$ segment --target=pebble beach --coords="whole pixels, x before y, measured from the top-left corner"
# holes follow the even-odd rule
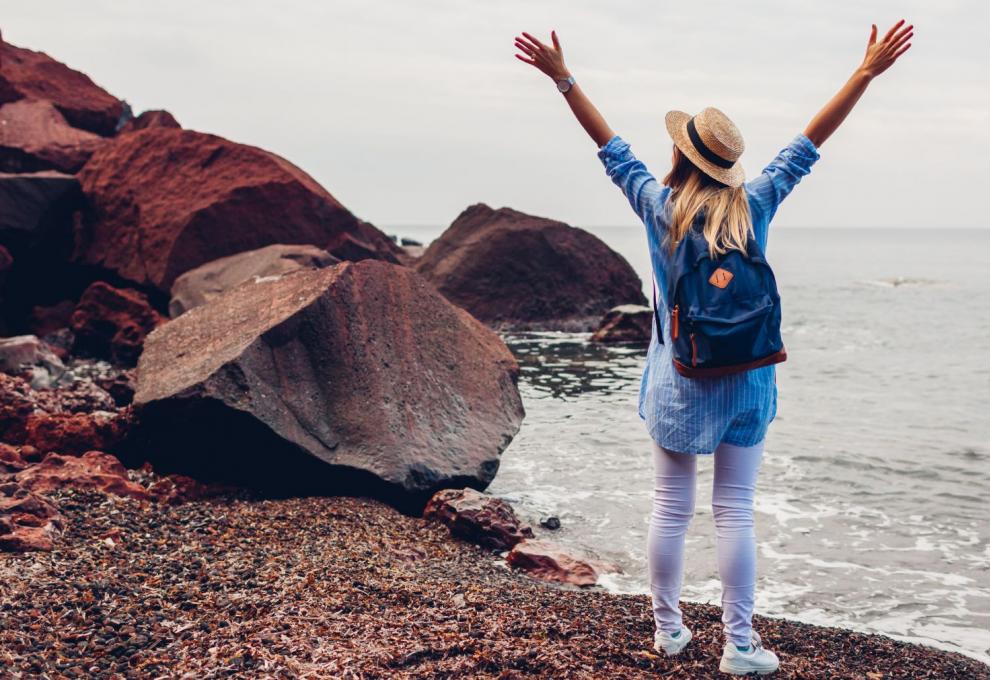
[[[165,506],[92,492],[65,490],[51,496],[66,520],[66,531],[53,551],[0,556],[0,676],[12,678],[203,678],[226,677],[337,678],[716,678],[722,640],[718,606],[682,603],[685,620],[696,636],[682,655],[673,660],[653,651],[649,598],[550,585],[506,568],[499,554],[450,537],[446,527],[402,514],[378,501],[348,497],[263,500],[243,495]],[[909,678],[990,678],[989,667],[968,657],[887,638],[757,616],[754,625],[782,661],[777,678]]]

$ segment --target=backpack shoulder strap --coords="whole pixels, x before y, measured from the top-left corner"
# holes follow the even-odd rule
[[[660,345],[664,344],[663,339],[661,322],[658,308],[657,291],[657,286],[655,278],[653,281],[653,302],[654,318],[656,326],[658,342]]]

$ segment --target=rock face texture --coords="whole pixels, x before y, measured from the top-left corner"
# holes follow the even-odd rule
[[[98,281],[87,288],[71,316],[70,324],[74,334],[74,351],[92,356],[111,359],[122,365],[134,366],[141,352],[145,337],[156,327],[167,320],[152,308],[146,296],[138,291],[115,288],[104,282]]]
[[[494,550],[508,550],[524,539],[533,537],[532,529],[520,522],[511,506],[503,500],[467,488],[463,489],[445,489],[438,492],[431,498],[423,513],[425,519],[441,522],[448,527],[452,535]]]
[[[0,109],[0,172],[32,172],[49,169],[72,173],[77,172],[97,148],[107,140],[98,135],[70,126],[62,115],[49,101],[22,100],[3,105]]]
[[[114,133],[123,112],[123,103],[98,86],[86,75],[54,60],[44,53],[22,48],[0,41],[0,103],[29,99],[50,101],[73,127],[108,136]]]
[[[487,324],[502,330],[544,330],[589,331],[595,328],[606,311],[619,304],[646,304],[640,281],[631,266],[621,256],[592,234],[557,221],[532,216],[507,208],[495,210],[482,203],[467,208],[415,263],[416,269],[439,289],[444,296]]]
[[[518,365],[499,337],[463,311],[450,304],[411,269],[378,261],[367,260],[322,269],[294,272],[278,279],[241,285],[157,329],[148,336],[139,364],[135,401],[141,425],[133,443],[137,454],[148,458],[159,471],[185,473],[204,481],[223,480],[289,493],[310,492],[376,495],[410,511],[420,512],[431,494],[448,485],[484,488],[496,474],[500,455],[519,428],[524,411],[517,388]]]
[[[590,339],[595,342],[610,343],[626,343],[644,345],[648,345],[651,341],[654,318],[653,310],[649,307],[634,305],[622,305],[613,308],[607,313]]]
[[[91,208],[86,217],[79,253],[82,262],[107,268],[128,280],[167,292],[178,276],[210,260],[277,243],[304,243],[325,246],[348,234],[366,244],[381,258],[394,261],[398,246],[372,226],[359,220],[302,170],[270,152],[198,132],[160,127],[152,127],[119,136],[98,150],[78,175]]]
[[[222,293],[247,281],[279,276],[302,269],[328,267],[340,261],[321,248],[304,244],[298,245],[275,244],[270,246],[218,259],[200,266],[180,276],[172,286],[168,313],[174,318],[217,297]]]

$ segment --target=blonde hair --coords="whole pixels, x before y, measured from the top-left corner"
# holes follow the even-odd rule
[[[701,171],[675,146],[673,167],[662,182],[673,189],[668,199],[671,203],[671,221],[669,229],[669,246],[672,251],[691,228],[698,213],[703,211],[704,217],[703,233],[709,247],[709,254],[713,258],[734,249],[746,253],[748,240],[752,235],[752,222],[747,197],[743,187],[730,187],[717,181]]]

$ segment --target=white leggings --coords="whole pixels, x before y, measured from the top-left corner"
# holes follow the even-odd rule
[[[716,530],[716,548],[719,574],[722,585],[723,629],[727,641],[743,646],[750,644],[756,573],[756,546],[753,515],[753,499],[764,443],[748,447],[720,444],[714,454],[714,480],[712,504]],[[655,488],[654,501],[647,546],[654,617],[657,629],[675,633],[681,629],[682,614],[678,606],[684,569],[684,551],[686,531],[694,513],[695,501],[697,455],[671,452],[654,443]]]

